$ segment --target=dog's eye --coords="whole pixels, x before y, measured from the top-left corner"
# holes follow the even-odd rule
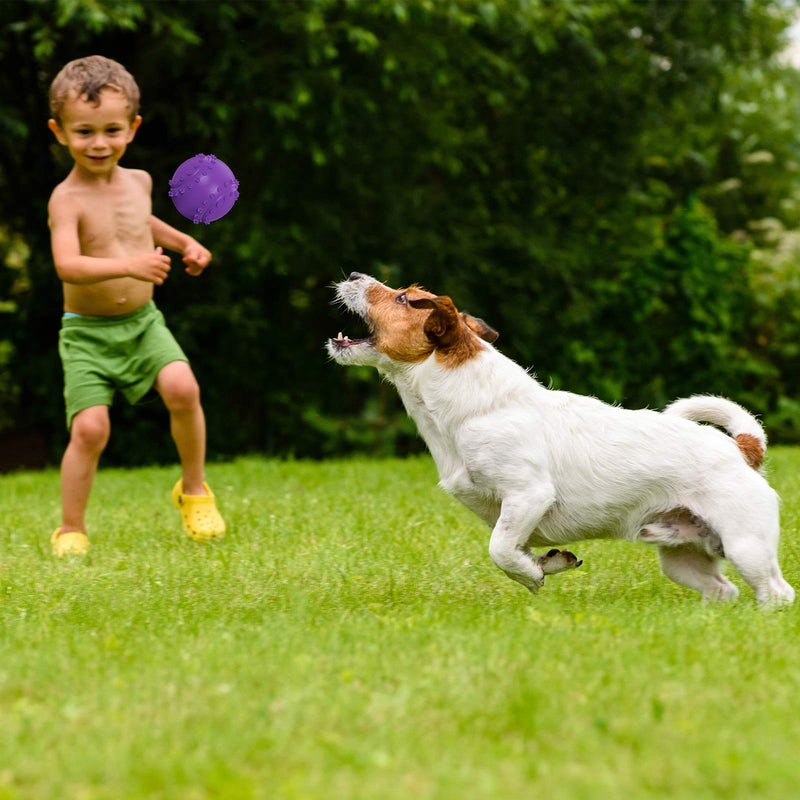
[[[396,303],[403,305],[407,305],[407,297],[405,293],[401,293],[403,294],[398,295],[396,299]]]

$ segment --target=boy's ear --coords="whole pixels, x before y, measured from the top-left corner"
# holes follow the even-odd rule
[[[137,115],[131,123],[127,140],[127,143],[130,143],[133,139],[142,121],[141,115]]]
[[[65,137],[63,131],[55,119],[52,118],[48,120],[48,128],[52,131],[58,142],[62,145],[68,145]]]

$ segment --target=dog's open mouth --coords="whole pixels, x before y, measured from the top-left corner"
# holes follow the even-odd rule
[[[371,337],[352,339],[348,336],[344,336],[340,331],[336,338],[332,338],[331,341],[334,346],[340,349],[345,349],[352,346],[366,343],[369,344],[374,344],[374,337]]]

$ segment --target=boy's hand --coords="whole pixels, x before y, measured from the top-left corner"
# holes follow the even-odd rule
[[[131,274],[135,279],[153,283],[158,285],[162,285],[168,274],[171,268],[170,266],[171,262],[169,257],[163,254],[161,246],[155,248],[154,252],[140,257],[136,258]]]
[[[210,262],[212,257],[212,253],[196,241],[192,239],[183,252],[183,262],[187,265],[186,272],[190,275],[195,276],[199,276]]]

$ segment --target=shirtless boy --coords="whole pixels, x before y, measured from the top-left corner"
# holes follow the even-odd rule
[[[85,523],[85,511],[99,460],[110,435],[109,407],[117,389],[133,404],[155,388],[169,411],[171,432],[181,461],[182,477],[173,488],[172,499],[181,512],[184,529],[191,538],[202,541],[223,537],[226,527],[204,478],[206,431],[198,384],[186,358],[153,302],[154,285],[162,285],[170,273],[170,259],[161,248],[181,252],[189,276],[199,276],[210,262],[212,253],[192,238],[151,215],[151,177],[146,171],[122,168],[118,164],[141,124],[138,87],[130,74],[118,63],[98,55],[69,62],[58,74],[50,87],[51,129],[59,143],[67,147],[75,163],[69,174],[53,191],[48,207],[54,265],[63,286],[64,312],[58,346],[64,370],[66,410],[70,439],[61,464],[62,521],[50,539],[55,556],[87,553],[89,546]]]

